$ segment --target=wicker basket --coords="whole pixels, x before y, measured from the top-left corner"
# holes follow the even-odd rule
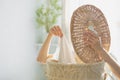
[[[104,14],[100,11],[101,10],[92,5],[84,5],[80,7],[76,10],[74,12],[71,19],[71,38],[73,45],[75,51],[79,57],[83,62],[88,63],[98,62],[98,56],[99,55],[95,54],[95,50],[90,47],[91,46],[86,46],[84,43],[83,37],[86,37],[84,36],[83,35],[83,34],[89,27],[90,26],[92,25],[94,29],[97,33],[101,39],[101,41],[102,45],[105,50],[109,51],[110,43],[110,34],[107,22],[105,16],[104,18]]]
[[[104,80],[104,65],[105,65],[104,61],[95,63],[81,64],[66,64],[54,62],[50,60],[47,62],[47,75],[46,75],[48,79],[49,80]]]

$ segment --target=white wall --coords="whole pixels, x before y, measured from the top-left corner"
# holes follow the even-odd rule
[[[36,74],[36,65],[35,60],[36,54],[34,48],[34,40],[35,42],[34,33],[34,22],[35,0],[0,0],[0,80],[35,80]]]

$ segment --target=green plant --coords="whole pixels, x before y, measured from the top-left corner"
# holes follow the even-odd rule
[[[42,4],[36,11],[36,16],[37,14],[36,20],[38,24],[37,28],[44,27],[45,27],[47,33],[48,33],[50,29],[53,25],[57,23],[57,21],[58,17],[62,14],[61,13],[62,8],[60,4],[59,4],[61,0],[47,0],[46,3],[47,4]]]

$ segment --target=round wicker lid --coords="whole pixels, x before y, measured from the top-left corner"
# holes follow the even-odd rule
[[[89,46],[85,46],[87,45],[84,43],[83,37],[86,37],[82,35],[84,34],[83,33],[87,30],[90,29],[96,33],[101,38],[101,42],[104,49],[108,51],[109,51],[110,43],[110,33],[108,25],[106,19],[104,15],[101,11],[101,10],[92,5],[84,5],[78,8],[78,9],[74,11],[71,19],[71,26],[70,24],[71,30],[71,38],[74,49],[77,54],[82,61],[86,63],[91,63],[100,61],[97,54],[96,54],[94,49]]]

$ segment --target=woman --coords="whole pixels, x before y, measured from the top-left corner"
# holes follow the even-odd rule
[[[85,42],[90,45],[91,45],[92,49],[93,47],[99,55],[100,59],[104,59],[105,62],[110,66],[111,70],[116,76],[119,80],[120,78],[120,66],[116,63],[118,62],[114,61],[114,59],[108,54],[107,53],[102,47],[100,43],[99,37],[91,31],[88,31],[84,33],[85,37],[86,35],[88,39],[85,39]],[[50,42],[53,36],[55,36],[62,37],[63,35],[63,34],[59,26],[55,26],[52,28],[51,29],[47,37],[47,38],[44,43],[41,49],[37,58],[37,62],[38,61],[42,63],[46,63],[46,61],[48,58],[52,58],[52,55],[48,54],[48,50],[49,48]]]

